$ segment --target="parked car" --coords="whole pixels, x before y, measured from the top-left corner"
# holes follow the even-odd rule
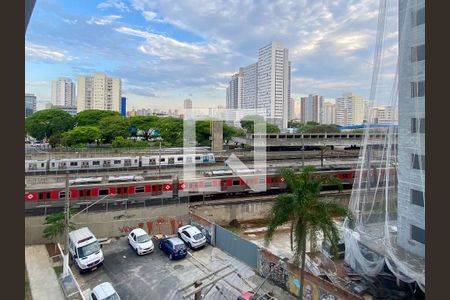
[[[159,244],[159,248],[165,253],[168,255],[170,260],[186,257],[187,253],[187,249],[184,243],[180,238],[176,237],[172,237],[168,238],[165,238],[160,240]]]
[[[128,238],[128,244],[133,248],[137,255],[144,255],[153,252],[154,248],[154,245],[150,237],[145,230],[140,228],[136,228],[129,233]]]
[[[92,300],[121,300],[120,296],[118,294],[110,282],[105,282],[98,285],[91,290],[89,299]]]
[[[194,248],[199,248],[205,245],[206,243],[206,238],[197,227],[190,225],[186,225],[181,227],[178,229],[178,235],[191,249]]]

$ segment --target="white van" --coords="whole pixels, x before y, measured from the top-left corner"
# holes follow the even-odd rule
[[[69,251],[72,258],[74,262],[78,267],[81,273],[88,270],[95,270],[104,260],[103,254],[99,243],[97,239],[91,231],[86,227],[75,230],[69,233]]]

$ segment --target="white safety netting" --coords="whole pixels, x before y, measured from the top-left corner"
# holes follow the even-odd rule
[[[349,206],[355,218],[344,222],[345,260],[355,271],[370,276],[375,276],[383,272],[386,266],[399,280],[409,283],[415,282],[425,293],[425,254],[424,245],[425,233],[419,230],[425,228],[424,220],[425,210],[425,167],[423,158],[425,157],[425,142],[424,123],[419,123],[424,117],[424,97],[420,97],[421,87],[412,84],[424,80],[424,60],[417,62],[419,54],[411,48],[424,43],[424,24],[420,25],[420,10],[425,4],[425,0],[408,0],[392,1],[380,0],[377,32],[372,79],[368,109],[369,113],[368,120],[369,125],[380,120],[376,108],[380,106],[398,108],[398,122],[393,122],[396,126],[380,129],[366,127],[364,141],[361,151]],[[388,134],[382,142],[376,135],[377,130]]]

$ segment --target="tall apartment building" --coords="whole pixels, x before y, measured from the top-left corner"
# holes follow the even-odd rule
[[[185,110],[190,109],[192,109],[192,100],[190,99],[185,99],[184,102],[184,108]]]
[[[353,93],[347,93],[342,95],[342,97],[337,98],[335,103],[336,105],[336,124],[342,126],[355,125],[359,125],[363,123],[364,119],[364,104],[363,97],[357,95]]]
[[[336,124],[336,105],[333,103],[329,102],[325,102],[324,105],[324,118],[322,123],[325,124]]]
[[[75,86],[71,79],[66,77],[61,77],[56,80],[52,80],[52,87],[51,96],[52,104],[59,106],[76,107],[75,96]]]
[[[242,108],[243,97],[244,93],[244,87],[243,82],[244,68],[240,68],[238,73],[234,74],[231,79],[229,83],[228,91],[227,108],[230,109],[238,109]]]
[[[90,109],[108,110],[120,112],[121,98],[121,78],[111,78],[102,73],[97,73],[93,76],[78,76],[77,83],[77,112],[79,112]]]
[[[24,113],[26,118],[35,112],[36,112],[36,105],[37,99],[36,95],[27,93],[25,93],[25,109]]]
[[[276,125],[280,128],[287,128],[288,116],[288,103],[290,98],[290,67],[288,49],[284,48],[282,44],[277,42],[273,42],[259,49],[258,58],[258,90],[257,109],[263,110],[267,121]]]
[[[398,229],[397,243],[408,251],[422,257],[425,257],[425,0],[399,0],[399,108],[398,151],[398,221],[397,225]]]
[[[396,107],[392,106],[377,106],[379,107],[374,107],[369,109],[370,113],[370,120],[368,116],[367,121],[372,124],[395,124],[398,122],[397,111]]]
[[[288,107],[288,121],[290,121],[296,119],[295,110],[295,100],[294,98],[290,98],[289,100]]]
[[[243,88],[242,103],[241,108],[246,109],[255,109],[257,103],[258,79],[257,74],[258,76],[258,63],[255,63],[243,68],[242,69],[243,81],[242,79]]]
[[[309,122],[313,122],[322,123],[323,121],[323,112],[324,114],[323,107],[323,97],[318,95],[310,95],[307,97],[302,97],[301,100],[301,119],[303,123]]]

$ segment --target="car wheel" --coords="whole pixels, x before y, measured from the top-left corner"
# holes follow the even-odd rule
[[[192,249],[192,245],[189,241],[188,246],[191,250]]]
[[[172,254],[169,254],[169,259],[172,260],[173,260],[173,258]]]
[[[137,255],[139,255],[138,249],[136,249],[138,248],[134,249]]]

